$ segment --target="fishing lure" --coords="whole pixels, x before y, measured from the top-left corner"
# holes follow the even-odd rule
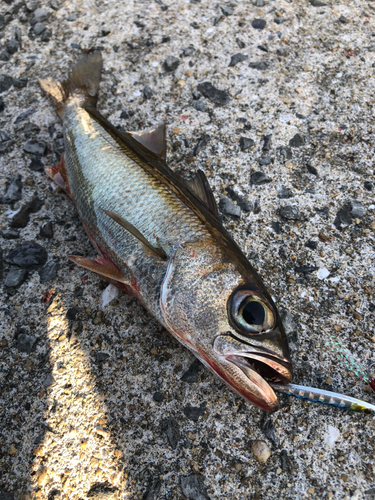
[[[348,396],[333,392],[311,387],[292,384],[287,385],[273,384],[271,385],[276,391],[303,399],[324,404],[330,406],[346,409],[367,414],[371,414],[375,415],[375,406],[369,403]]]

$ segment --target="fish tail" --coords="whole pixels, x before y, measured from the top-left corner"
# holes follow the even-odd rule
[[[83,56],[76,64],[67,80],[61,83],[48,78],[43,80],[39,79],[39,84],[44,91],[51,96],[53,102],[56,110],[60,115],[65,106],[65,104],[70,97],[74,97],[80,99],[82,107],[96,107],[103,62],[101,52],[94,52],[94,53]]]

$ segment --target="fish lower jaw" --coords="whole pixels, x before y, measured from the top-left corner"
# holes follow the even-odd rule
[[[266,384],[289,384],[292,380],[292,373],[290,365],[289,366],[284,363],[269,357],[262,356],[254,353],[249,353],[245,355],[240,354],[236,354],[225,355],[226,360],[234,364],[243,371],[246,375],[250,376],[251,372],[255,372]]]

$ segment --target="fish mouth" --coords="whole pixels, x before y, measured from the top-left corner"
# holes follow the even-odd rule
[[[252,346],[238,341],[229,336],[220,336],[215,339],[214,346],[215,353],[219,354],[221,358],[225,360],[225,364],[231,365],[229,371],[232,372],[231,382],[225,380],[236,392],[252,403],[269,412],[276,411],[279,407],[278,399],[273,389],[270,384],[289,384],[292,380],[292,367],[290,361],[285,358],[257,347]]]

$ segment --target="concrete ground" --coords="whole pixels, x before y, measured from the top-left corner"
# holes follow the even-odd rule
[[[113,1],[3,0],[0,19],[0,215],[2,262],[0,326],[0,499],[206,499],[375,499],[374,417],[280,396],[281,409],[270,416],[244,402],[203,368],[131,297],[113,292],[98,276],[71,265],[65,254],[94,255],[71,200],[44,175],[43,166],[57,164],[63,149],[60,121],[36,82],[39,77],[64,78],[79,55],[94,48],[102,51],[105,65],[98,109],[117,126],[136,131],[164,120],[168,125],[168,165],[185,175],[199,167],[206,172],[223,214],[223,222],[264,279],[283,315],[290,341],[296,383],[337,391],[375,403],[375,395],[363,380],[364,369],[375,360],[374,235],[375,227],[374,128],[375,2],[335,0],[263,0],[223,3],[201,0]],[[263,453],[254,450],[255,440],[263,442]]]

